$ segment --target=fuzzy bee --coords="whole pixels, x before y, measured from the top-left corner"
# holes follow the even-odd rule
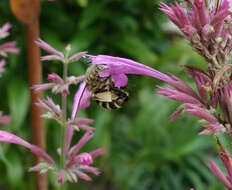
[[[92,92],[92,100],[93,100],[99,105],[104,108],[109,109],[118,109],[122,107],[124,103],[128,100],[129,93],[122,89],[114,87],[114,82],[112,78],[113,77],[104,77],[104,78],[99,76],[100,72],[104,69],[102,65],[92,65],[87,69],[86,74],[86,86],[89,91]]]

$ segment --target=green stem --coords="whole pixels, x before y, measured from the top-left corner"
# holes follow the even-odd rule
[[[62,122],[60,142],[61,142],[61,155],[60,164],[60,168],[63,169],[65,168],[66,157],[65,152],[65,144],[66,136],[67,114],[67,96],[62,96]],[[65,62],[63,65],[63,79],[65,85],[67,81],[68,66],[67,62],[66,64]],[[61,190],[65,190],[66,188],[64,183],[62,186],[61,184]]]

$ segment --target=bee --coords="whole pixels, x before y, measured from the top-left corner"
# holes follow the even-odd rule
[[[124,90],[123,89],[114,87],[114,82],[111,76],[109,77],[100,77],[99,75],[104,69],[103,65],[92,65],[87,69],[86,74],[86,86],[89,91],[92,92],[92,100],[93,100],[100,106],[107,109],[118,109],[122,107],[125,102],[127,102],[129,95],[129,93]]]

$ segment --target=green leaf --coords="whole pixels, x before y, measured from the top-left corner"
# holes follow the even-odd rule
[[[10,108],[11,112],[12,120],[12,125],[13,129],[16,129],[21,125],[25,118],[29,108],[29,93],[28,86],[25,81],[16,78],[12,80],[11,80],[8,87],[9,103]]]
[[[7,172],[8,178],[11,184],[14,188],[12,189],[19,189],[20,186],[23,185],[22,183],[24,172],[23,173],[22,161],[20,157],[17,152],[13,152],[13,151],[8,155],[9,163],[11,164],[7,165]]]
[[[104,6],[103,5],[105,4],[98,2],[90,4],[84,9],[84,10],[81,15],[79,19],[79,25],[81,29],[86,28],[94,22],[99,16],[103,11]]]
[[[4,163],[4,165],[5,163],[8,167],[10,163],[9,162],[5,156],[5,152],[4,154],[2,146],[0,143],[0,158]]]

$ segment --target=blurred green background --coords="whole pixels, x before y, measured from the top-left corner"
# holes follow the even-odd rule
[[[94,103],[87,109],[81,112],[82,116],[89,117],[95,119],[96,135],[82,150],[92,150],[102,146],[107,149],[107,153],[97,159],[95,165],[101,169],[102,173],[99,177],[93,177],[93,182],[86,182],[81,180],[76,184],[69,184],[69,190],[77,189],[82,190],[90,189],[96,190],[184,190],[193,187],[197,190],[220,190],[224,188],[209,171],[205,164],[210,156],[216,159],[215,137],[197,136],[201,128],[196,118],[184,115],[172,123],[168,122],[168,118],[180,104],[155,94],[155,85],[166,85],[155,79],[143,76],[129,76],[128,90],[130,94],[130,100],[121,110],[111,111],[99,107]],[[185,80],[194,88],[193,81],[185,75],[182,64],[196,65],[200,67],[204,67],[204,62],[191,48],[186,41],[179,36],[165,33],[161,26],[167,21],[167,17],[158,10],[159,0],[58,0],[54,2],[41,2],[41,38],[62,51],[67,44],[72,44],[73,52],[86,50],[91,54],[105,54],[130,58],[145,64],[166,73],[172,73]],[[25,26],[15,19],[10,10],[8,0],[0,0],[0,24],[7,22],[12,22],[11,36],[5,40],[16,40],[21,51],[19,55],[10,55],[7,61],[7,68],[0,81],[0,107],[5,114],[9,113],[13,118],[12,124],[8,126],[1,126],[1,130],[8,130],[31,142],[31,127],[29,119],[29,92],[28,88],[25,39]],[[26,172],[33,164],[33,155],[26,149],[17,145],[1,144],[0,151],[0,190],[34,190],[33,174]],[[47,151],[57,159],[56,149],[59,145],[59,137],[60,129],[54,121],[46,120]],[[61,67],[58,63],[44,62],[43,67],[44,82],[46,82],[47,74],[53,72],[61,73]],[[86,64],[76,63],[71,65],[69,75],[80,75],[84,73],[86,68]],[[49,190],[59,189],[55,182],[55,176],[49,172]],[[72,87],[72,94],[69,98],[69,111],[71,111],[73,94],[78,87]],[[59,103],[59,97],[55,100]],[[74,141],[78,139],[78,135]]]

